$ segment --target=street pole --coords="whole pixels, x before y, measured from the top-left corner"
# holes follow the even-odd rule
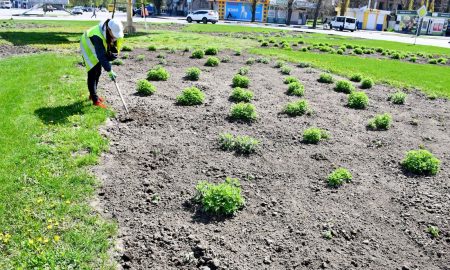
[[[145,5],[145,4],[143,1],[141,11],[144,17],[144,20],[145,30],[147,30],[147,24],[146,19],[147,15],[146,17],[147,11]]]
[[[416,30],[415,40],[414,41],[414,45],[416,45],[417,36],[420,34],[421,26],[422,28],[423,18],[420,18],[420,20],[418,24],[418,26]]]

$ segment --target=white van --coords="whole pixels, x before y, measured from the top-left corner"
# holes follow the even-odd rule
[[[337,16],[333,18],[332,19],[330,23],[330,28],[331,28],[342,31],[345,30],[349,30],[352,32],[356,30],[357,28],[357,22],[356,18],[352,17],[341,16]]]
[[[0,1],[0,8],[7,9],[11,9],[12,7],[12,5],[10,1]]]

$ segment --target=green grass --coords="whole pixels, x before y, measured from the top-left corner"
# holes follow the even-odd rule
[[[359,73],[366,77],[371,77],[377,83],[387,83],[399,87],[418,88],[429,94],[434,94],[445,97],[450,97],[450,78],[448,75],[450,71],[450,67],[424,64],[421,65],[393,60],[386,60],[327,54],[321,54],[273,49],[263,49],[258,48],[249,50],[250,52],[280,58],[287,61],[298,62],[309,62],[318,68],[349,77],[354,73]]]
[[[233,25],[223,25],[219,24],[215,25],[209,24],[205,25],[201,24],[190,24],[183,28],[183,31],[193,32],[208,33],[261,33],[282,32],[286,32],[286,30],[271,29],[258,27],[243,26]]]
[[[0,61],[0,80],[2,85],[0,93],[0,141],[0,213],[0,233],[12,235],[8,243],[0,243],[0,269],[110,269],[110,263],[107,252],[111,247],[110,238],[115,234],[116,226],[100,218],[88,204],[89,197],[93,195],[96,185],[96,179],[86,170],[85,166],[95,164],[101,152],[108,148],[108,143],[98,132],[98,128],[111,113],[91,106],[87,98],[84,70],[77,67],[76,57],[52,54],[41,54],[25,57],[11,57]]]

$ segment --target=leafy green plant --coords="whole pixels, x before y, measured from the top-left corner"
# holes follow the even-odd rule
[[[233,135],[229,133],[223,133],[219,135],[219,144],[221,149],[226,151],[230,151],[234,150],[235,140]]]
[[[348,101],[347,105],[351,108],[358,109],[364,109],[368,106],[369,102],[369,98],[368,97],[364,92],[360,91],[353,91],[348,97]]]
[[[307,68],[311,66],[311,64],[306,62],[299,62],[297,66],[301,68]]]
[[[430,64],[437,64],[437,62],[438,64],[437,59],[431,59],[427,62]]]
[[[167,60],[163,58],[160,58],[158,61],[159,65],[166,65],[167,64]]]
[[[440,168],[440,160],[436,158],[433,154],[426,150],[421,149],[419,150],[412,150],[407,153],[405,158],[401,163],[404,169],[409,172],[414,174],[421,175],[436,175]]]
[[[446,59],[448,58],[439,58],[438,57],[437,62],[441,64],[446,64],[448,60]]]
[[[183,52],[189,52],[190,50],[190,48],[189,47],[185,47],[183,50]]]
[[[293,76],[288,76],[286,77],[285,77],[283,82],[285,83],[283,84],[289,84],[293,82],[299,82],[299,79]]]
[[[363,50],[361,48],[357,48],[353,50],[354,53],[359,55],[363,54]]]
[[[230,97],[231,100],[235,102],[250,102],[253,98],[254,95],[252,91],[248,90],[239,87],[235,87],[237,88],[234,88]]]
[[[114,65],[122,65],[125,63],[123,61],[119,59],[116,59],[112,61],[111,64]]]
[[[304,99],[301,99],[296,101],[288,103],[284,108],[283,111],[286,114],[293,117],[302,115],[306,113],[310,110],[308,102]]]
[[[240,75],[241,74],[237,74],[233,77],[232,81],[232,85],[233,87],[237,87],[248,88],[250,81],[248,77]]]
[[[256,151],[256,149],[260,143],[259,141],[249,136],[243,135],[245,136],[238,136],[235,138],[234,145],[234,149],[237,153],[241,154],[245,154],[247,155],[252,153]]]
[[[156,87],[148,81],[144,79],[142,79],[137,82],[137,89],[136,89],[139,94],[146,95],[150,95],[156,92]]]
[[[200,59],[204,57],[204,53],[205,54],[203,50],[199,49],[197,49],[193,51],[191,57],[192,58]]]
[[[432,238],[436,238],[439,237],[440,230],[439,229],[437,226],[434,226],[430,225],[427,229],[426,231],[430,234]]]
[[[417,60],[417,58],[416,57],[412,57],[408,60],[411,62],[416,62]]]
[[[256,59],[256,62],[264,64],[269,64],[270,62],[270,60],[271,59],[267,58],[260,57]]]
[[[361,88],[364,89],[369,89],[373,87],[374,83],[374,81],[370,78],[364,78],[361,82]]]
[[[217,57],[208,57],[208,58],[205,64],[206,66],[215,67],[219,65],[220,61]]]
[[[335,88],[333,89],[337,92],[340,92],[349,94],[355,90],[355,88],[353,84],[349,81],[345,80],[341,80],[337,82]]]
[[[389,100],[391,100],[393,104],[404,104],[407,96],[407,94],[401,91],[397,91],[397,92],[389,96]]]
[[[292,95],[299,96],[303,96],[304,94],[305,88],[304,90],[304,85],[298,81],[294,81],[290,83],[289,82],[288,87],[287,94]]]
[[[317,144],[319,141],[324,140],[329,138],[329,133],[325,130],[319,128],[313,127],[306,129],[303,133],[303,142],[310,144]]]
[[[184,106],[187,106],[198,105],[202,104],[205,98],[205,94],[199,89],[195,87],[191,87],[184,89],[181,94],[182,95],[177,96],[176,101],[177,99],[177,104]]]
[[[344,51],[340,49],[339,49],[335,52],[338,54],[343,55],[344,53]]]
[[[144,55],[140,54],[142,55],[138,55],[136,59],[138,61],[144,61],[145,59],[145,55]]]
[[[233,105],[230,111],[230,118],[234,120],[238,120],[247,121],[251,122],[257,119],[257,115],[255,106],[253,104],[240,102],[242,103],[240,103]]]
[[[284,66],[285,65],[285,61],[279,60],[277,62],[276,60],[275,66],[276,68],[280,68]]]
[[[216,215],[230,215],[234,214],[244,206],[245,201],[241,193],[241,188],[239,180],[235,178],[231,178],[227,177],[224,183],[216,184],[210,183],[206,181],[201,181],[197,184],[196,189],[196,194],[194,200],[202,206],[203,210],[209,213]]]
[[[291,73],[292,69],[291,67],[284,65],[286,66],[281,67],[280,71],[282,74],[289,75]]]
[[[329,186],[333,187],[337,187],[341,186],[344,182],[351,182],[352,178],[352,175],[347,169],[343,168],[338,168],[328,175],[328,178],[327,178]]]
[[[147,79],[151,81],[167,81],[170,76],[170,74],[162,67],[158,65],[159,66],[156,66],[149,71],[148,71],[147,75]]]
[[[162,53],[160,53],[155,57],[161,59],[165,59],[166,58],[166,54],[161,52]]]
[[[200,74],[201,74],[201,70],[199,68],[195,67],[190,67],[192,68],[188,68],[185,75],[185,78],[192,81],[196,81],[199,80]]]
[[[231,62],[231,57],[227,55],[227,56],[222,57],[221,62],[223,63],[227,63]]]
[[[239,68],[238,73],[239,74],[245,76],[243,75],[247,75],[250,69],[250,68],[246,66],[244,67]]]
[[[204,53],[206,54],[204,55],[217,55],[219,51],[218,48],[214,47],[210,47],[206,49],[205,49]]]
[[[392,117],[389,113],[383,113],[385,114],[381,114],[377,115],[369,121],[368,126],[370,128],[374,130],[387,130],[389,129],[391,125]]]
[[[241,50],[236,50],[235,52],[235,56],[240,56],[241,54]]]
[[[129,53],[123,53],[121,57],[123,59],[128,59],[129,57]]]
[[[133,51],[133,48],[131,46],[125,45],[122,47],[122,51]]]
[[[379,47],[375,49],[376,52],[381,53],[383,52],[383,48]]]
[[[253,65],[255,63],[255,59],[253,58],[249,58],[246,60],[246,64],[249,65]]]
[[[151,45],[148,47],[148,51],[156,51],[157,49],[155,45]]]
[[[360,82],[363,78],[361,74],[352,74],[350,78],[351,81],[356,82]]]
[[[269,44],[267,41],[263,41],[261,44],[262,47],[266,47],[270,45]]]
[[[326,83],[330,84],[333,83],[334,79],[333,78],[330,74],[326,73],[322,73],[319,78],[318,81],[322,83]]]

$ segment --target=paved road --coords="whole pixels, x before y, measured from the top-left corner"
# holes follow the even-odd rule
[[[345,32],[330,30],[289,27],[284,26],[283,29],[293,31],[310,32],[326,34],[362,38],[367,39],[391,41],[413,44],[414,42],[414,36],[410,35],[396,33],[375,31],[367,31]],[[12,16],[15,14],[20,14],[27,10],[17,9],[6,10],[4,9],[0,9],[0,19],[28,19],[51,20],[92,20],[91,17],[92,13],[85,13],[82,15],[71,15],[65,12],[58,11],[56,12],[50,12],[43,16],[43,11],[35,11],[36,16]],[[450,48],[450,37],[419,36],[415,44],[435,46],[446,48]],[[153,23],[160,23],[165,22],[185,24],[187,23],[184,18],[178,17],[160,17],[156,18],[148,18],[146,22]],[[262,27],[267,28],[280,29],[281,25],[269,24],[260,24],[222,21],[218,24],[236,24],[253,27]],[[107,12],[97,12],[97,20],[106,20],[111,14]],[[123,12],[117,12],[115,16],[126,22],[126,14]],[[144,19],[135,17],[133,21],[144,21]]]

